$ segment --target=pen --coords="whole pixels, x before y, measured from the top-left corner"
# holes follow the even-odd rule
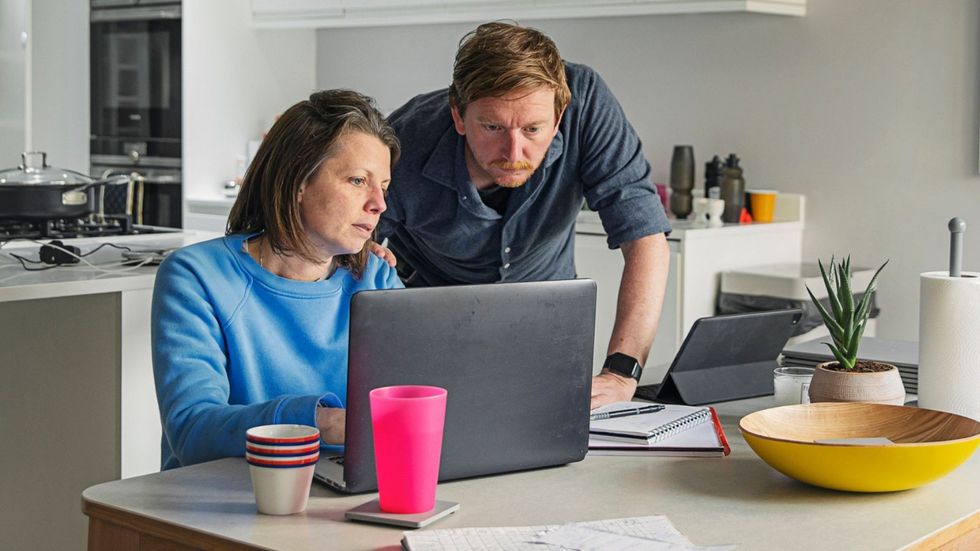
[[[660,411],[664,409],[664,405],[651,405],[635,408],[625,409],[599,413],[590,414],[590,421],[594,421],[607,419],[651,413]]]

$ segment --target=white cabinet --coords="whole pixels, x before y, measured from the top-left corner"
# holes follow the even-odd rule
[[[184,224],[184,229],[224,233],[226,229],[227,219],[235,200],[234,198],[214,199],[197,199],[189,198],[185,201]]]
[[[797,16],[806,15],[806,0],[464,0],[437,1],[433,0],[252,0],[252,22],[255,27],[276,28],[317,28],[404,25],[463,22],[479,22],[503,19],[529,20],[686,13],[747,12]]]
[[[581,228],[576,236],[575,253],[577,277],[596,280],[597,286],[596,329],[593,368],[597,373],[604,362],[615,319],[620,278],[624,267],[624,260],[620,250],[610,250],[606,242],[606,236],[593,233],[581,233]],[[646,364],[651,367],[669,360],[673,355],[677,345],[680,322],[678,302],[681,296],[681,279],[678,275],[682,265],[679,241],[668,240],[670,251],[670,266],[659,328]],[[644,385],[653,374],[651,369],[645,369],[643,379]]]
[[[780,194],[777,202],[776,221],[768,224],[728,225],[718,228],[698,227],[688,221],[672,221],[673,230],[668,239],[670,250],[670,266],[662,313],[656,338],[645,365],[642,384],[659,383],[691,326],[699,318],[714,315],[721,272],[750,266],[801,261],[804,200],[802,195]],[[582,212],[577,226],[575,251],[577,276],[594,279],[597,284],[597,303],[594,369],[598,370],[604,361],[614,322],[620,279],[624,263],[621,251],[607,249],[605,234],[595,213]]]

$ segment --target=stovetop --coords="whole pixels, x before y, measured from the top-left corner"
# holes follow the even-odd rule
[[[130,216],[126,215],[106,215],[75,219],[21,220],[0,220],[0,242],[16,239],[46,239],[51,238],[66,239],[70,238],[169,233],[182,231],[177,229],[138,225],[132,223]]]

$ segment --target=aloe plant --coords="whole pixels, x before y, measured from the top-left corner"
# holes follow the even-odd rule
[[[807,286],[807,290],[813,302],[818,309],[834,343],[826,343],[841,366],[848,370],[853,369],[857,361],[858,348],[869,316],[877,278],[883,268],[887,265],[888,261],[881,265],[873,276],[860,301],[856,305],[851,288],[851,279],[850,256],[838,264],[832,256],[830,263],[830,276],[826,271],[822,262],[818,261],[822,277],[827,290],[831,311],[828,311]]]

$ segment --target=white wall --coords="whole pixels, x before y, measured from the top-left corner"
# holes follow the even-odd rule
[[[25,150],[26,92],[26,45],[20,36],[27,31],[27,0],[0,0],[0,75],[4,75],[0,80],[0,167],[5,168],[15,166],[21,152]]]
[[[257,139],[269,128],[277,115],[294,103],[306,98],[315,88],[315,35],[313,30],[272,31],[251,29],[250,0],[184,1],[182,22],[183,42],[183,175],[185,199],[220,199],[222,182],[235,176],[236,157],[246,154],[246,141]]]
[[[980,79],[980,4],[958,0],[810,0],[806,18],[745,14],[706,14],[525,22],[552,35],[566,59],[591,65],[605,77],[640,134],[658,181],[669,181],[669,158],[673,144],[693,143],[700,167],[714,154],[738,153],[742,157],[748,187],[769,187],[808,195],[804,255],[807,260],[851,253],[856,265],[873,266],[891,259],[880,281],[880,337],[917,339],[919,272],[942,269],[947,263],[947,220],[956,214],[972,225],[966,236],[965,268],[980,270],[980,178],[977,174],[980,107],[977,84]],[[322,30],[317,33],[317,87],[350,87],[375,96],[388,111],[417,93],[448,85],[457,40],[475,25],[455,24],[373,29]]]
[[[9,168],[19,164],[21,152],[30,149],[47,151],[49,164],[86,173],[89,166],[89,137],[90,133],[89,108],[89,9],[87,0],[3,0],[0,4],[0,120],[0,168]],[[21,44],[21,31],[27,31],[27,44]]]

